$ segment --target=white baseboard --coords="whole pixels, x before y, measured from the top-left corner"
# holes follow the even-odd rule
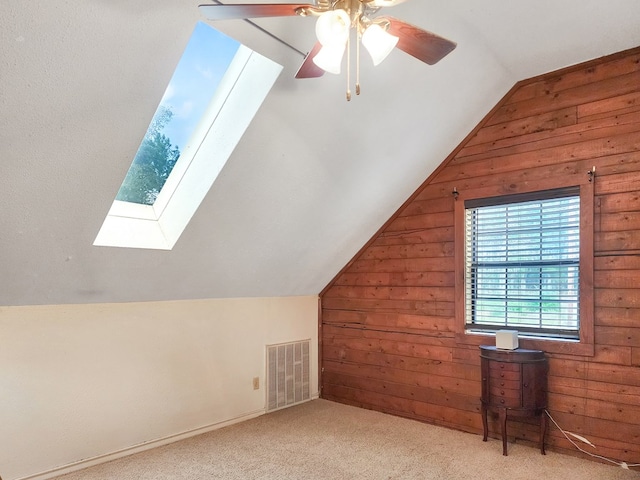
[[[131,455],[169,444],[238,423],[255,418],[266,413],[266,409],[260,409],[225,421],[212,424],[147,442],[113,452],[93,457],[49,470],[17,479],[15,480],[44,480],[87,468],[93,466]]]
[[[147,442],[113,452],[93,457],[35,474],[15,479],[18,480],[45,480],[114,460],[162,446],[212,431],[238,423],[255,418],[268,412],[263,408],[228,420],[212,424]],[[319,394],[311,395],[311,400],[319,399]]]

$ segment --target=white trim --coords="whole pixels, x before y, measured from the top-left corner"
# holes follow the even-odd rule
[[[171,435],[112,452],[82,460],[58,467],[42,472],[15,479],[17,480],[45,480],[115,460],[163,446],[213,431],[249,420],[271,412],[267,412],[265,407],[228,420],[215,423],[180,433]],[[296,405],[319,399],[319,392],[311,395],[309,400],[297,403]]]
[[[228,420],[212,424],[154,440],[122,449],[117,451],[93,457],[25,477],[21,477],[15,480],[45,480],[107,462],[169,444],[195,436],[255,418],[266,413],[266,409],[260,409]]]

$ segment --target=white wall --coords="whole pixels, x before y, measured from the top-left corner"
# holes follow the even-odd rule
[[[0,307],[0,474],[4,480],[23,478],[44,478],[160,444],[264,413],[265,403],[265,345],[311,338],[312,396],[317,396],[318,353],[317,348],[317,296],[280,298],[228,299],[142,303],[12,307]],[[260,390],[253,390],[252,377],[260,377]]]

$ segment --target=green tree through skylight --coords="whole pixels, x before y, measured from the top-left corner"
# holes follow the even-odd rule
[[[156,112],[119,191],[116,197],[117,200],[148,205],[152,205],[167,179],[169,174],[175,165],[180,155],[180,151],[177,146],[172,146],[171,140],[162,131],[173,116],[173,112],[167,107],[161,105]]]

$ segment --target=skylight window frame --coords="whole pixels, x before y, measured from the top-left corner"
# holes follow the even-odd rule
[[[282,70],[282,66],[241,44],[205,112],[153,205],[144,205],[114,200],[105,220],[94,242],[94,246],[103,246],[171,250],[190,221],[266,97]]]

